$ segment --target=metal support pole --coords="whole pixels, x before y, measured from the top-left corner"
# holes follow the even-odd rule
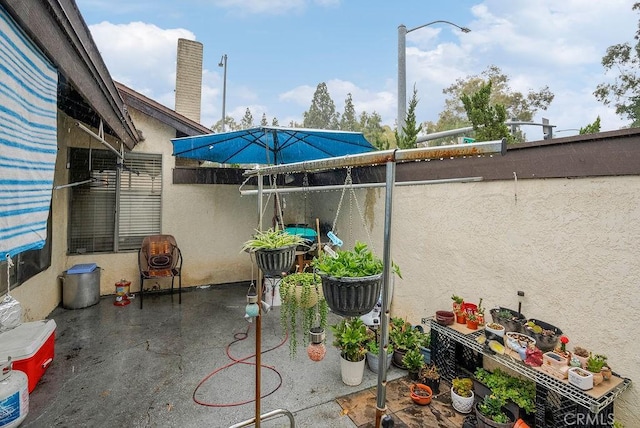
[[[398,64],[397,101],[397,128],[398,136],[403,136],[403,129],[405,124],[406,114],[406,38],[407,30],[405,25],[402,24],[398,26]]]
[[[389,296],[390,283],[392,279],[393,272],[391,256],[391,227],[393,196],[393,190],[395,182],[396,166],[395,160],[389,160],[386,165],[386,182],[385,205],[384,234],[383,260],[384,268],[382,296],[382,306],[380,323],[381,327],[378,365],[378,377],[377,394],[375,427],[379,428],[386,409],[387,359],[386,357],[389,344],[388,329],[390,318],[390,310],[391,296]]]
[[[262,281],[263,277],[260,269],[258,269],[258,284],[256,288],[258,299],[258,303],[259,311],[256,320],[255,359],[256,364],[255,369],[255,379],[256,383],[255,388],[255,427],[260,428],[261,400],[261,344],[262,316],[263,310],[261,302],[262,302]],[[263,182],[262,175],[258,173],[258,190],[259,230],[262,230],[263,223],[262,210],[262,194]]]
[[[227,54],[224,54],[221,59],[220,64],[219,62],[219,67],[223,67],[223,84],[222,105],[222,132],[225,132],[226,106],[226,92],[227,70]]]

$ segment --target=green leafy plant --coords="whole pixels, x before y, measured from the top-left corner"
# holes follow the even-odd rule
[[[479,367],[474,374],[475,378],[480,382],[486,385],[492,392],[492,393],[506,402],[510,400],[527,413],[531,413],[535,412],[535,383],[531,381],[518,378],[510,375],[498,369],[491,372]]]
[[[607,360],[606,356],[602,354],[594,354],[596,355],[590,353],[586,363],[586,369],[590,372],[595,373],[599,373],[606,364]]]
[[[452,388],[457,395],[464,397],[471,397],[473,388],[473,383],[472,379],[468,378],[459,378],[457,377],[452,380]]]
[[[427,378],[428,379],[436,380],[440,378],[440,374],[435,364],[429,364],[431,365],[426,365],[422,367],[422,368],[419,372],[418,377],[420,382],[425,383]]]
[[[505,405],[505,401],[500,397],[494,394],[487,394],[482,402],[478,403],[478,409],[482,415],[498,423],[506,423],[511,422],[509,418],[503,410],[503,406]]]
[[[465,300],[461,297],[454,294],[451,298],[452,299],[454,303],[458,304],[462,304],[464,301]]]
[[[419,349],[420,345],[423,341],[422,337],[426,336],[418,330],[413,327],[410,323],[399,317],[393,317],[390,324],[389,335],[391,341],[394,345],[395,349],[402,351],[408,351],[412,349]]]
[[[403,357],[402,362],[408,371],[414,373],[418,373],[425,365],[424,358],[422,354],[419,349],[409,349]]]
[[[379,355],[379,345],[378,340],[375,337],[371,338],[367,341],[367,351],[373,354],[378,355]],[[392,354],[394,349],[392,344],[390,342],[387,348],[387,354]]]
[[[498,318],[510,320],[514,318],[514,316],[512,312],[510,310],[506,309],[500,309],[497,316],[498,316]]]
[[[334,338],[333,343],[340,351],[342,357],[351,362],[358,362],[365,358],[367,350],[366,345],[368,336],[366,327],[364,323],[361,319],[357,318],[344,318],[337,324],[331,326]]]
[[[302,325],[304,346],[308,344],[308,337],[306,333],[313,327],[320,327],[326,330],[328,307],[320,289],[321,283],[320,277],[312,273],[304,272],[290,274],[282,278],[279,285],[281,303],[280,320],[283,330],[289,337],[289,348],[291,357],[295,357],[298,344],[298,325]]]
[[[292,246],[305,245],[305,240],[299,235],[291,234],[277,227],[275,228],[270,228],[264,231],[256,230],[256,234],[250,239],[243,244],[242,251],[252,251],[273,249]]]
[[[312,265],[322,274],[334,277],[364,277],[382,274],[384,268],[382,260],[374,255],[367,245],[361,242],[356,242],[353,250],[336,250],[337,258],[325,252],[313,260]],[[400,270],[397,265],[393,264],[394,272],[401,278]]]

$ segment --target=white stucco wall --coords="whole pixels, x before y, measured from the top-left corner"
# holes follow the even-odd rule
[[[401,267],[404,279],[396,280],[392,313],[415,323],[441,309],[449,309],[454,292],[475,303],[482,296],[485,308],[500,305],[516,309],[519,303],[517,291],[525,291],[521,309],[526,316],[543,320],[561,328],[571,341],[569,347],[579,345],[608,356],[614,371],[640,382],[640,332],[622,321],[640,315],[640,176],[592,178],[506,181],[395,187],[392,222],[392,257]],[[162,231],[174,235],[184,254],[184,287],[251,280],[251,263],[247,254],[239,250],[257,225],[257,197],[241,196],[236,185],[171,185],[174,165],[170,140],[174,130],[132,110],[132,118],[147,139],[135,149],[164,155]],[[60,274],[77,263],[95,262],[102,267],[101,294],[114,294],[116,282],[122,278],[132,280],[132,291],[138,291],[137,253],[71,256],[66,255],[68,190],[56,190],[53,195],[52,267],[11,292],[23,305],[26,321],[45,318],[61,301]],[[356,191],[365,221],[364,225],[354,204],[350,212],[347,193],[338,222],[337,231],[348,247],[357,239],[372,244],[378,253],[383,252],[384,188]],[[323,223],[334,222],[340,191],[285,194],[285,223],[311,222],[318,216]],[[85,145],[90,139],[62,114],[59,123],[60,146],[55,184],[67,184],[66,144]],[[640,426],[640,389],[635,385],[616,402],[616,417],[629,427]],[[265,212],[270,223],[273,199]]]

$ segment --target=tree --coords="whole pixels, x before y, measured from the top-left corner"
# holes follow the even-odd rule
[[[640,21],[634,38],[637,42],[632,46],[629,42],[614,45],[607,48],[606,53],[601,61],[606,73],[613,69],[618,70],[618,74],[613,83],[603,83],[598,85],[594,94],[597,100],[606,105],[611,105],[615,106],[617,114],[630,120],[632,127],[640,126],[640,77],[638,73],[640,62]],[[635,11],[640,10],[640,3],[636,2],[631,8]]]
[[[370,115],[366,112],[362,112],[359,118],[359,122],[358,126],[366,139],[379,150],[384,150],[388,149],[390,145],[390,141],[393,137],[390,138],[389,135],[385,135],[386,131],[392,132],[388,126],[383,127],[381,124],[382,120],[380,115],[375,111]]]
[[[482,85],[478,91],[470,96],[466,94],[462,95],[461,99],[467,115],[473,126],[475,133],[475,137],[477,141],[491,141],[506,138],[508,142],[513,142],[513,137],[510,133],[508,128],[505,124],[506,118],[506,109],[504,105],[498,104],[490,105],[490,99],[492,86],[492,82],[490,81]]]
[[[502,72],[497,66],[491,65],[479,75],[471,76],[458,80],[442,92],[449,96],[445,101],[445,108],[440,114],[437,123],[429,122],[424,125],[428,132],[435,132],[461,128],[472,125],[466,116],[466,112],[461,100],[463,94],[469,95],[475,93],[489,80],[492,84],[490,103],[494,105],[500,104],[504,106],[506,111],[506,118],[521,121],[531,121],[538,110],[546,110],[555,97],[546,86],[537,91],[530,90],[526,95],[520,92],[514,91],[509,87],[509,77]],[[524,134],[520,133],[517,141],[524,141]]]
[[[241,121],[240,125],[240,129],[246,129],[254,127],[253,118],[249,108],[247,108],[245,112],[245,114]]]
[[[226,132],[239,130],[242,129],[239,124],[236,123],[232,116],[226,116],[225,119],[225,130]],[[222,132],[222,120],[218,120],[210,129],[216,133],[218,133]]]
[[[303,117],[303,127],[307,128],[326,129],[338,129],[339,121],[339,115],[336,111],[335,104],[331,98],[325,83],[321,81],[318,85],[313,97],[311,105],[309,110],[304,112]]]
[[[260,125],[264,127],[264,126],[268,126],[268,122],[267,120],[266,113],[263,113],[261,120],[261,121]]]
[[[596,133],[600,132],[600,128],[601,126],[600,122],[601,120],[599,115],[592,124],[589,124],[582,128],[580,128],[579,133],[581,135],[587,134]]]
[[[417,90],[414,84],[412,99],[410,99],[408,106],[407,115],[403,129],[402,128],[403,134],[401,137],[396,130],[395,136],[398,148],[402,149],[415,148],[418,135],[422,129],[422,124],[418,126],[416,120],[416,116],[415,111],[418,103],[417,94]]]
[[[352,98],[352,94],[348,93],[347,97],[345,100],[344,112],[342,115],[340,122],[340,130],[346,131],[350,131],[359,132],[361,128],[359,123],[356,117],[356,113],[355,108],[353,104]]]

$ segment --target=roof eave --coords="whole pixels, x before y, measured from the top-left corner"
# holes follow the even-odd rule
[[[120,96],[83,18],[73,0],[44,0],[36,2],[17,0],[0,0],[0,2],[58,69],[74,86],[77,90],[128,149],[131,150],[139,141],[138,133],[126,110],[124,102]]]

